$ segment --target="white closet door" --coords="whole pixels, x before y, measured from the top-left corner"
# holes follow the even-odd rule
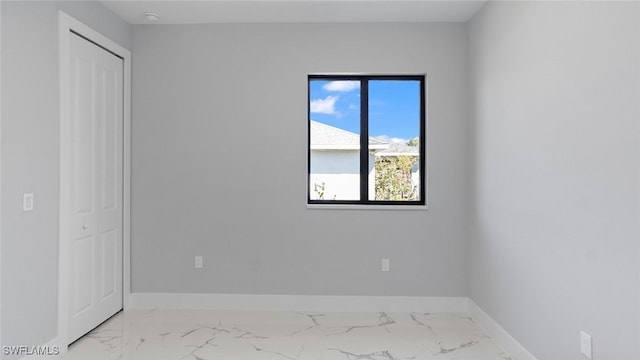
[[[69,343],[88,332],[122,308],[122,257],[123,139],[123,63],[121,59],[85,39],[74,35],[71,39],[71,160],[71,209],[70,286],[70,316]]]

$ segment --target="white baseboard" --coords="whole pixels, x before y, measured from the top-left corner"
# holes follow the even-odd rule
[[[63,354],[58,341],[56,337],[36,349],[30,347],[29,351],[34,354],[28,354],[21,358],[23,360],[56,360],[61,359]],[[43,354],[37,354],[36,351],[41,351]]]
[[[509,354],[512,360],[538,360],[530,353],[516,340],[494,320],[477,305],[473,300],[469,299],[468,302],[469,313],[476,323],[482,327],[485,332],[493,338],[493,340]]]
[[[231,294],[199,294],[177,293],[131,293],[127,300],[127,309],[147,309],[151,308],[168,309],[200,309],[282,311],[335,312],[457,312],[468,313],[468,297],[415,297],[393,296],[331,296],[309,295],[253,295]]]

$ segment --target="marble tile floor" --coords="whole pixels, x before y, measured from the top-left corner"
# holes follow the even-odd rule
[[[192,310],[131,310],[118,314],[70,346],[68,353],[63,356],[63,360],[314,360],[512,360],[467,314],[381,313],[316,313]]]

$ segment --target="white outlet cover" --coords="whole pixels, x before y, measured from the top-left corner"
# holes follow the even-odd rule
[[[385,258],[383,258],[381,262],[381,271],[385,272],[390,271],[390,263],[389,259]]]
[[[203,268],[203,257],[201,256],[195,256],[195,268]]]
[[[581,353],[589,359],[592,359],[592,340],[591,336],[583,331],[581,331],[580,334],[580,343]]]
[[[32,193],[26,193],[24,194],[23,195],[23,211],[32,211],[34,208],[34,194]]]

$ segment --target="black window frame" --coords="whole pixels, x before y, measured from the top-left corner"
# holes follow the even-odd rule
[[[426,75],[347,75],[309,74],[307,82],[307,189],[307,205],[379,205],[426,206],[426,201],[426,95]],[[368,129],[369,107],[368,99],[369,95],[368,89],[369,82],[377,80],[417,81],[420,83],[419,156],[420,181],[419,188],[419,200],[370,200],[368,192],[369,185],[368,181],[369,161],[369,133]],[[360,81],[360,173],[360,200],[325,200],[311,199],[311,186],[310,182],[311,176],[311,83],[318,80],[331,81]]]

